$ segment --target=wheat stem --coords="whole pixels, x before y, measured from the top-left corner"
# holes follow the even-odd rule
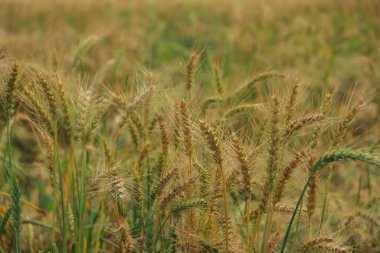
[[[313,177],[318,171],[322,169],[327,165],[331,163],[336,161],[348,159],[360,161],[376,165],[380,165],[380,162],[377,161],[372,157],[368,155],[350,150],[338,150],[326,154],[318,159],[313,165],[310,170],[310,174],[302,191],[298,200],[290,221],[282,244],[281,253],[284,253],[288,239],[294,219],[299,207]]]

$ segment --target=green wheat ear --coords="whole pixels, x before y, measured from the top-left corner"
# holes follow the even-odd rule
[[[315,173],[320,170],[322,169],[328,164],[336,161],[349,159],[364,162],[370,164],[376,165],[380,165],[380,162],[376,160],[373,156],[367,154],[352,150],[346,149],[341,149],[326,154],[323,156],[313,165],[312,170]]]
[[[171,209],[172,214],[173,213],[178,213],[187,210],[196,208],[200,208],[201,209],[206,207],[207,206],[207,202],[203,199],[197,198],[193,199],[192,199],[184,201],[174,205]]]
[[[79,64],[81,59],[95,43],[98,39],[98,37],[96,36],[91,36],[87,38],[86,38],[78,47],[72,59],[72,63],[71,67],[74,68]]]
[[[333,162],[344,160],[351,160],[364,162],[370,164],[379,166],[380,162],[373,157],[367,154],[361,152],[348,149],[340,149],[327,153],[319,158],[313,165],[311,169],[311,172],[307,181],[299,198],[293,213],[286,232],[283,242],[282,247],[280,253],[284,253],[293,222],[304,195],[313,176],[327,165]]]

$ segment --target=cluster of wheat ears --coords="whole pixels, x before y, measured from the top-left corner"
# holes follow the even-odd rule
[[[139,89],[119,89],[112,86],[94,85],[80,78],[71,78],[57,72],[47,73],[9,59],[2,59],[1,102],[2,106],[1,119],[2,130],[0,206],[0,252],[7,252],[224,252],[228,253],[239,252],[376,252],[379,248],[378,241],[380,221],[376,219],[376,204],[379,198],[361,199],[365,203],[354,209],[333,203],[339,202],[329,194],[332,187],[344,187],[333,184],[336,173],[345,178],[345,168],[355,165],[369,178],[380,164],[373,153],[374,147],[365,152],[347,147],[346,140],[350,133],[351,124],[366,101],[361,98],[351,105],[343,115],[334,115],[335,92],[327,90],[312,99],[321,101],[313,108],[302,110],[305,102],[302,82],[290,79],[278,72],[261,73],[232,92],[226,93],[222,75],[216,66],[214,72],[215,96],[202,99],[197,94],[196,70],[200,54],[192,53],[185,69],[186,78],[179,93],[161,91],[154,78],[148,75],[144,80],[138,80]],[[20,128],[26,129],[29,136],[37,143],[43,158],[38,167],[46,176],[46,191],[51,201],[51,210],[45,210],[26,198],[27,182],[20,180],[21,175],[30,173],[18,166],[19,154],[14,147],[15,137]],[[267,95],[257,89],[260,83],[273,78],[289,84],[286,92],[271,91]],[[245,103],[243,96],[256,96],[252,103]]]

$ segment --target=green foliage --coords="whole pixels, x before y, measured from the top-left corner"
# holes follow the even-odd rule
[[[87,4],[71,1],[47,3],[37,0],[27,4],[22,1],[6,1],[0,9],[0,32],[2,36],[0,55],[0,98],[3,110],[0,117],[0,252],[115,252],[217,252],[238,253],[263,252],[379,252],[379,182],[380,100],[377,85],[380,81],[379,11],[374,0],[352,1],[291,1],[284,5],[277,1],[164,1],[130,1],[107,4],[97,0]]]

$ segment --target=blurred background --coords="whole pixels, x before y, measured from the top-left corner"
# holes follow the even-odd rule
[[[241,0],[237,1],[211,0],[176,1],[171,0],[143,1],[18,1],[0,1],[0,56],[10,55],[33,62],[51,70],[55,68],[70,70],[74,64],[84,73],[93,75],[100,70],[111,67],[113,71],[108,83],[134,73],[143,67],[160,74],[165,73],[167,78],[174,79],[183,72],[185,65],[191,50],[195,48],[203,53],[199,74],[199,81],[206,82],[213,63],[217,62],[223,71],[224,76],[231,86],[256,73],[271,70],[280,70],[290,75],[299,77],[310,83],[326,83],[343,87],[355,85],[377,87],[380,77],[379,67],[380,57],[380,5],[379,1],[330,0],[310,1],[305,0],[277,1]]]

